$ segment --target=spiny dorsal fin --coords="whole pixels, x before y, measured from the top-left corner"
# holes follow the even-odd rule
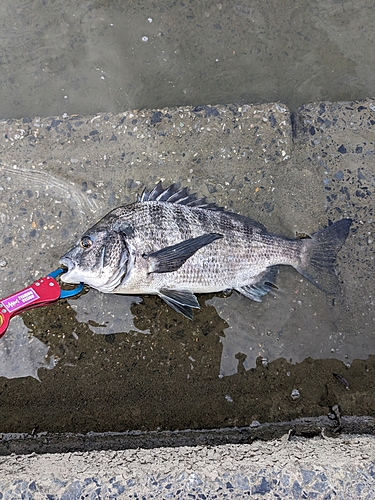
[[[150,191],[145,188],[141,195],[138,195],[137,202],[159,201],[189,206],[189,207],[204,208],[210,210],[223,211],[223,207],[219,207],[214,203],[208,203],[205,198],[197,198],[196,194],[189,194],[186,187],[180,189],[178,184],[171,184],[168,188],[164,189],[160,180],[157,185]]]

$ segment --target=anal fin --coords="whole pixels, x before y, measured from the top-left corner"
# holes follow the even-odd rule
[[[182,314],[189,319],[193,319],[193,308],[199,309],[200,307],[197,299],[195,295],[191,292],[187,290],[175,290],[163,288],[159,290],[158,295],[171,307],[176,311]]]
[[[270,266],[265,272],[261,273],[259,280],[255,284],[242,286],[243,287],[236,288],[236,291],[249,298],[257,302],[261,302],[264,295],[268,293],[272,290],[277,289],[277,287],[274,283],[276,279],[278,272],[278,266]]]

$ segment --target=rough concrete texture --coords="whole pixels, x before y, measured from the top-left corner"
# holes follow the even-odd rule
[[[4,498],[51,499],[73,500],[83,498],[95,499],[114,498],[162,499],[173,498],[187,499],[242,498],[272,498],[357,499],[372,499],[375,485],[375,463],[374,440],[373,436],[341,436],[335,439],[321,437],[312,439],[294,438],[289,440],[287,434],[281,439],[269,442],[257,442],[247,445],[225,445],[218,447],[195,447],[165,448],[148,450],[104,451],[100,452],[13,456],[0,459],[1,468],[0,489]]]

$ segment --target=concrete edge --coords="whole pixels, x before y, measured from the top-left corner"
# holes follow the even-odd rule
[[[289,422],[269,423],[262,423],[254,422],[250,427],[195,430],[190,429],[173,431],[137,431],[79,434],[71,433],[51,434],[44,432],[35,435],[25,434],[2,434],[0,444],[0,456],[7,456],[13,454],[23,455],[33,453],[40,454],[97,451],[110,450],[147,449],[188,446],[217,446],[229,444],[248,444],[256,440],[268,441],[280,438],[284,435],[303,437],[313,437],[317,436],[330,437],[337,437],[342,434],[355,435],[375,435],[375,418],[350,416],[341,417],[337,414],[334,419],[324,416],[296,419]]]

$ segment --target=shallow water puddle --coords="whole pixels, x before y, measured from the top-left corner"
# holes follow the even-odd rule
[[[365,358],[369,352],[368,342],[360,342],[345,322],[347,318],[347,307],[344,299],[329,297],[305,281],[292,269],[282,268],[277,279],[278,290],[267,295],[260,304],[234,293],[229,296],[200,297],[202,309],[191,324],[191,331],[204,325],[211,314],[203,303],[215,308],[218,316],[227,326],[214,333],[222,345],[221,363],[217,371],[218,376],[234,375],[240,369],[248,370],[255,367],[259,357],[265,366],[276,359],[283,358],[293,363],[299,362],[308,357],[316,359],[335,358],[349,365],[354,358]],[[5,179],[3,189],[8,201],[1,208],[1,217],[7,228],[4,249],[10,249],[4,255],[9,260],[1,270],[1,283],[2,293],[15,291],[12,287],[19,287],[53,268],[62,252],[62,241],[73,244],[74,238],[107,211],[104,201],[86,190],[78,189],[76,185],[41,171],[3,168],[2,173]],[[92,290],[76,300],[69,301],[75,317],[73,323],[68,321],[62,334],[75,336],[76,323],[83,325],[94,334],[112,335],[117,334],[126,335],[129,331],[155,335],[164,334],[163,329],[153,323],[142,305],[142,297],[107,295]],[[54,363],[46,361],[48,347],[36,338],[31,343],[28,332],[21,319],[13,319],[7,335],[0,346],[0,354],[3,360],[3,376],[10,378],[30,375],[37,378],[37,370],[41,367],[53,368]],[[138,304],[145,315],[144,328],[140,328],[142,316],[133,317],[132,307]],[[174,321],[175,313],[166,307],[165,323]],[[30,243],[33,250],[22,258],[22,250]],[[249,207],[253,202],[243,195],[242,204]],[[49,321],[51,329],[57,319],[51,313]],[[24,270],[16,269],[23,259],[27,265]],[[59,358],[59,353],[49,352],[50,359]],[[338,183],[343,181],[343,176],[335,178]],[[38,328],[34,329],[33,334],[38,336]],[[263,184],[267,184],[267,176],[264,176]],[[152,299],[156,305],[159,299]]]
[[[5,377],[9,379],[26,377],[30,376],[40,381],[38,374],[39,368],[52,369],[55,365],[55,357],[49,353],[49,348],[35,336],[30,336],[30,331],[25,325],[21,317],[17,316],[12,319],[9,327],[7,331],[0,341],[0,377]]]

